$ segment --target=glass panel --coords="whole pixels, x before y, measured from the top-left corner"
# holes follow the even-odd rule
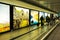
[[[14,17],[13,15],[14,19],[14,27],[15,29],[24,27],[29,25],[29,9],[22,8],[18,7],[14,7]]]
[[[10,30],[10,16],[9,9],[9,5],[0,4],[0,32],[4,32]]]
[[[50,14],[47,15],[50,17]]]
[[[30,20],[31,24],[31,25],[39,23],[38,22],[38,11],[35,11],[31,10]]]
[[[39,12],[39,21],[41,24],[41,18],[40,20],[41,16],[43,16],[44,19],[45,17],[45,16],[44,12]]]
[[[50,14],[46,13],[45,13],[45,19],[46,17],[47,16]]]

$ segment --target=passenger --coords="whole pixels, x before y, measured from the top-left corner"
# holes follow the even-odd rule
[[[46,21],[48,24],[49,25],[50,20],[49,16],[46,16]]]
[[[56,19],[54,16],[53,19],[54,24]]]
[[[44,21],[43,23],[44,19],[42,15],[40,19],[41,21],[41,25],[43,28],[44,25]]]

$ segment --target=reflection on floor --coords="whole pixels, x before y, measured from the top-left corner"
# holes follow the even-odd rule
[[[36,26],[32,26],[27,28],[19,29],[21,30],[11,31],[11,32],[0,35],[0,40],[10,40],[10,39],[18,36],[23,34],[27,32],[29,32],[30,33],[24,35],[20,37],[19,37],[16,39],[14,40],[30,40],[34,39],[34,38],[42,33],[47,31],[48,30],[48,26],[44,26],[42,29],[40,26],[40,28],[37,27],[39,26],[34,25]],[[34,30],[32,29],[36,29],[37,30],[32,31],[30,30]],[[38,29],[37,29],[35,28],[39,28]],[[32,32],[30,32],[28,31],[31,31]]]
[[[59,23],[56,28],[48,37],[48,38],[45,39],[47,40],[60,40],[60,23]]]
[[[36,37],[43,34],[44,32],[48,31],[50,28],[54,27],[51,25],[50,27],[49,25],[46,25],[42,27],[40,26],[35,25],[35,26],[31,26],[29,27],[13,31],[0,35],[0,40],[9,40],[15,37],[16,37],[23,34],[25,34],[26,35],[21,36],[13,40],[35,40]],[[36,29],[35,31],[34,29]],[[31,30],[33,30],[32,32]],[[28,31],[29,33],[27,33]],[[26,32],[27,34],[25,34]],[[55,25],[56,23],[54,24]],[[38,27],[40,27],[38,28]],[[29,32],[30,31],[30,32]]]

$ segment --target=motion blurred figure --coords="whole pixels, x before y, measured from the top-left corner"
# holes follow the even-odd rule
[[[40,19],[41,21],[41,26],[44,26],[44,21],[43,23],[44,19],[42,15]]]
[[[48,24],[49,25],[50,20],[49,16],[46,16],[46,21]]]

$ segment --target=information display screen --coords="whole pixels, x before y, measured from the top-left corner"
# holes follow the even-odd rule
[[[19,7],[14,7],[13,20],[14,18],[14,28],[21,28],[29,25],[29,9],[27,9]]]
[[[39,23],[38,22],[38,11],[31,10],[30,21],[31,25]]]
[[[10,9],[9,5],[1,4],[0,5],[0,32],[4,32],[10,30]]]

